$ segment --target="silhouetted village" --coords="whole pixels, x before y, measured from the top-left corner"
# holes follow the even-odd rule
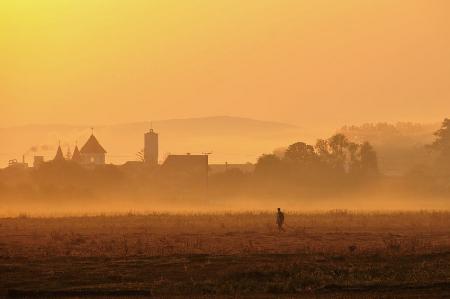
[[[215,198],[251,196],[259,198],[270,197],[335,196],[350,192],[391,192],[395,190],[414,194],[425,193],[439,196],[450,192],[450,120],[446,119],[439,130],[435,134],[435,142],[425,147],[430,154],[429,162],[417,165],[401,176],[386,175],[379,170],[377,153],[372,145],[366,141],[359,143],[349,140],[344,134],[338,133],[327,139],[319,139],[314,146],[303,142],[297,142],[273,153],[261,155],[255,164],[209,164],[209,153],[195,154],[170,154],[159,164],[159,135],[152,129],[144,134],[143,150],[137,154],[137,160],[127,162],[122,165],[107,164],[107,151],[101,144],[93,132],[82,147],[75,146],[73,151],[64,155],[62,148],[58,147],[53,160],[45,161],[43,156],[35,156],[32,168],[23,161],[12,160],[7,168],[0,170],[0,194],[13,196],[22,195],[26,197],[72,197],[83,198],[98,195],[107,195],[118,196],[122,194],[146,198]]]
[[[129,161],[121,165],[107,164],[107,151],[101,144],[93,132],[84,145],[80,149],[77,144],[72,152],[64,154],[60,144],[57,149],[54,158],[48,161],[41,155],[34,156],[33,166],[29,167],[23,156],[22,163],[17,160],[10,160],[8,167],[4,170],[11,170],[15,171],[32,173],[35,177],[42,176],[40,180],[49,175],[59,177],[54,182],[54,188],[58,188],[58,185],[66,185],[68,181],[60,183],[56,182],[65,177],[70,178],[70,182],[84,185],[84,181],[89,178],[93,180],[120,175],[138,180],[147,178],[151,175],[151,180],[147,181],[146,185],[163,185],[164,191],[183,192],[197,196],[204,195],[208,187],[208,177],[211,173],[224,172],[233,169],[243,170],[244,172],[253,170],[254,165],[249,163],[245,164],[208,164],[210,153],[194,154],[189,153],[183,154],[169,154],[161,164],[159,164],[159,141],[158,134],[151,128],[144,136],[144,149],[138,153],[136,161]],[[49,183],[46,189],[54,189]],[[117,186],[112,182],[111,189]],[[76,176],[75,173],[87,175]],[[92,179],[95,172],[96,179]]]
[[[206,188],[208,173],[208,154],[196,155],[192,154],[172,155],[168,155],[161,165],[158,162],[159,155],[158,134],[151,128],[144,136],[144,147],[143,152],[138,154],[139,161],[130,161],[122,165],[114,165],[106,163],[107,157],[107,152],[96,137],[93,131],[84,145],[80,149],[77,144],[72,153],[68,153],[64,155],[61,145],[58,146],[56,153],[53,159],[49,161],[45,161],[43,156],[34,156],[33,167],[29,168],[27,163],[23,160],[21,163],[16,160],[9,161],[8,169],[13,169],[27,171],[32,171],[36,174],[48,172],[51,168],[59,168],[59,176],[63,177],[67,175],[71,176],[74,168],[79,168],[79,172],[94,173],[101,177],[108,173],[112,174],[120,172],[127,174],[138,174],[145,171],[159,177],[164,178],[164,181],[170,181],[173,189],[175,185],[179,187],[183,186],[191,191],[199,191]],[[79,177],[78,182],[83,179]]]

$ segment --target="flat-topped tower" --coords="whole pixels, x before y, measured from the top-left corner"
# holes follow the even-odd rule
[[[144,138],[144,161],[149,164],[156,165],[158,164],[158,134],[153,131],[155,130],[151,129],[150,129],[148,133],[145,133]]]

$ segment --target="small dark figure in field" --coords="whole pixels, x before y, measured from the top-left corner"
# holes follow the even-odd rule
[[[283,225],[284,223],[284,213],[280,210],[282,209],[278,208],[277,215],[276,224],[277,222],[278,230],[280,231],[284,231]]]

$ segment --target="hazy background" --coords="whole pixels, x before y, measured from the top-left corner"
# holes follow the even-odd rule
[[[0,91],[1,127],[34,123],[45,124],[49,123],[95,125],[218,115],[229,115],[284,122],[300,126],[336,128],[346,124],[376,121],[402,121],[437,122],[444,118],[450,107],[450,55],[450,2],[446,0],[306,1],[240,1],[228,0],[206,1],[135,0],[125,1],[113,0],[107,1],[5,0],[0,3]]]
[[[25,157],[29,163],[35,153],[52,158],[59,141],[65,150],[84,143],[94,125],[96,134],[108,152],[108,162],[120,163],[133,159],[142,146],[142,135],[153,122],[161,141],[160,160],[168,153],[212,152],[211,162],[254,163],[259,155],[300,140],[314,144],[316,138],[328,137],[343,126],[374,122],[410,121],[425,124],[419,130],[395,128],[345,131],[350,137],[372,141],[378,151],[382,170],[393,174],[406,167],[398,159],[417,161],[417,153],[403,154],[431,141],[433,132],[450,110],[450,2],[445,0],[309,1],[193,1],[121,1],[117,0],[67,1],[45,0],[37,1],[7,0],[0,3],[0,167],[5,166],[9,159]],[[406,150],[397,152],[399,143]],[[388,154],[394,146],[397,154]]]

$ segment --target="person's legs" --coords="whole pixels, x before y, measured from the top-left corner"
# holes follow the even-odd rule
[[[281,222],[277,223],[278,227],[279,232],[280,231],[284,231],[283,224],[284,223],[279,223]]]

